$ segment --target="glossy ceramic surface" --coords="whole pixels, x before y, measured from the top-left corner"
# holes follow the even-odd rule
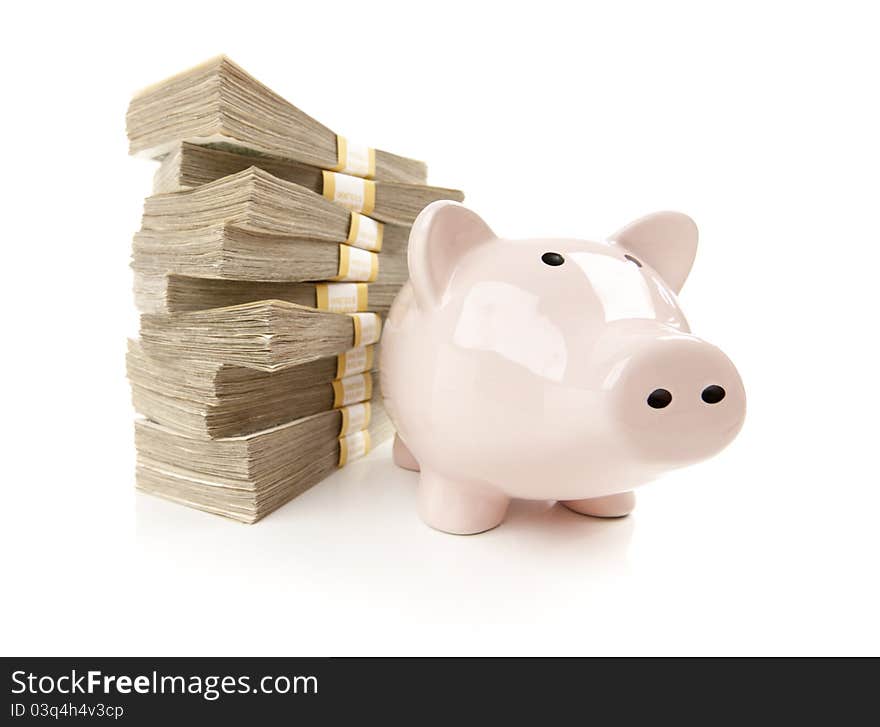
[[[448,532],[473,534],[501,523],[510,498],[557,499],[578,512],[600,516],[624,516],[635,504],[631,490],[667,470],[695,462],[717,453],[737,435],[745,415],[745,392],[735,367],[720,350],[692,335],[676,297],[692,266],[697,244],[697,228],[687,216],[665,211],[640,219],[603,242],[560,239],[500,240],[475,213],[456,203],[442,201],[428,206],[414,223],[409,246],[410,281],[394,303],[383,334],[381,376],[385,405],[398,431],[394,459],[402,466],[420,470],[420,513],[429,525]]]

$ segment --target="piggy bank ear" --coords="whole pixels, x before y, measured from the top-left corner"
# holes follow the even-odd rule
[[[611,237],[636,257],[642,259],[659,273],[664,280],[676,293],[680,291],[692,267],[696,253],[698,238],[697,226],[690,217],[680,213],[667,211],[654,213],[641,218],[623,228]]]
[[[495,237],[494,233],[478,215],[460,204],[450,201],[436,201],[424,208],[416,219],[411,230],[408,249],[408,264],[410,280],[419,307],[427,308],[438,305],[461,257],[475,246]]]

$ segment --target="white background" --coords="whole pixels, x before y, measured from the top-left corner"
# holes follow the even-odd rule
[[[3,16],[3,347],[2,651],[9,654],[878,654],[880,534],[878,312],[880,170],[877,23],[868,3],[462,3],[259,3],[246,3],[12,4]],[[151,182],[152,164],[128,158],[123,119],[131,92],[223,51],[303,109],[348,137],[430,162],[430,182],[464,188],[469,203],[503,236],[603,237],[637,216],[657,209],[679,209],[693,216],[701,227],[701,250],[681,299],[695,332],[720,345],[738,365],[749,395],[749,414],[741,437],[718,458],[645,487],[633,517],[612,523],[584,518],[543,503],[517,503],[501,528],[469,539],[444,535],[421,525],[414,508],[415,475],[392,468],[387,445],[251,528],[135,494],[132,419],[123,361],[125,338],[137,329],[127,266],[130,242]]]

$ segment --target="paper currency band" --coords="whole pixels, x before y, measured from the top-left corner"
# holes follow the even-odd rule
[[[371,218],[356,212],[352,212],[349,234],[346,244],[377,253],[381,251],[384,233],[384,225]]]
[[[337,135],[337,165],[331,170],[365,178],[374,178],[376,164],[375,157],[375,149],[351,142],[341,135]]]
[[[360,402],[340,409],[341,417],[341,424],[339,437],[344,437],[354,432],[366,429],[369,425],[371,420],[371,405],[369,401]]]
[[[336,380],[332,382],[334,394],[334,401],[333,408],[340,408],[371,399],[372,395],[372,376],[369,372],[360,374],[353,375],[340,380]]]
[[[316,285],[316,305],[317,309],[330,312],[347,313],[365,311],[368,307],[368,285],[364,283],[323,283]]]
[[[376,197],[375,182],[355,176],[333,172],[324,170],[322,174],[323,180],[323,188],[322,193],[325,198],[350,210],[368,215],[374,211]]]
[[[379,257],[376,253],[340,243],[339,250],[339,258],[338,273],[333,279],[337,281],[353,281],[372,282],[376,280],[379,270]]]
[[[339,461],[339,467],[343,467],[349,462],[364,456],[370,451],[371,445],[371,439],[368,429],[364,429],[353,433],[339,439],[339,446],[340,450]]]
[[[354,337],[353,348],[357,348],[361,346],[376,343],[379,339],[381,332],[381,320],[378,314],[370,312],[358,312],[347,314],[352,317],[354,330]]]
[[[341,379],[347,376],[372,370],[374,361],[374,347],[371,345],[358,348],[352,349],[337,356],[337,368],[336,379]]]

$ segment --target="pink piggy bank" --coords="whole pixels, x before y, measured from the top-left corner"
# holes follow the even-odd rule
[[[708,458],[730,443],[743,425],[746,395],[736,368],[721,350],[692,335],[676,298],[694,261],[698,236],[694,221],[681,213],[659,212],[637,220],[603,242],[560,239],[500,240],[479,216],[456,202],[438,201],[423,209],[411,231],[408,258],[410,281],[399,294],[389,314],[382,341],[381,384],[387,410],[397,430],[393,451],[396,464],[420,472],[418,500],[421,517],[431,527],[451,533],[472,535],[501,524],[511,498],[557,500],[575,512],[600,517],[622,517],[634,508],[633,489],[666,471]]]

